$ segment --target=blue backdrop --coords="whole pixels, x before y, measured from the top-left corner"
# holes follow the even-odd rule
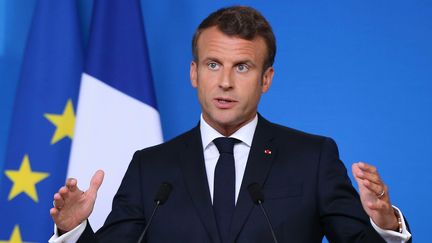
[[[191,58],[191,37],[196,26],[209,13],[223,6],[238,4],[246,4],[257,8],[266,16],[272,25],[277,38],[276,72],[272,88],[263,98],[259,110],[266,118],[279,123],[309,132],[333,137],[339,145],[341,156],[348,168],[359,159],[376,165],[389,188],[393,204],[398,205],[409,220],[415,239],[419,242],[428,242],[427,227],[432,216],[431,207],[432,165],[429,155],[432,149],[432,2],[418,0],[406,1],[315,1],[311,0],[267,1],[202,1],[194,0],[172,1],[166,0],[154,1],[142,0],[142,6],[159,111],[161,115],[164,137],[167,140],[194,126],[198,121],[200,110],[194,89],[190,86],[189,69]],[[0,172],[4,162],[4,155],[17,83],[28,31],[36,0],[0,0]],[[92,2],[80,0],[81,22],[85,45],[87,38]]]

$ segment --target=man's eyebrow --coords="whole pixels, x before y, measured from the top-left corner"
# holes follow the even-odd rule
[[[247,66],[255,67],[256,65],[254,62],[249,59],[243,59],[245,60],[240,60],[235,62],[235,65],[244,64],[249,65]]]
[[[234,66],[240,65],[241,64],[245,64],[251,67],[255,67],[257,66],[256,63],[249,59],[241,59],[237,61],[235,61]],[[202,60],[203,63],[206,63],[210,61],[216,62],[220,64],[222,63],[219,58],[210,56],[211,57],[207,57]]]
[[[218,63],[222,63],[221,62],[217,57],[205,57],[207,58],[203,59],[203,62],[213,61]]]

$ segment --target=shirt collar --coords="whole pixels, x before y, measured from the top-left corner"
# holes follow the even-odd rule
[[[243,126],[229,137],[235,138],[241,141],[248,146],[251,147],[252,142],[255,130],[258,122],[258,118],[256,114],[255,117],[249,122]],[[225,137],[207,123],[203,118],[202,114],[201,113],[200,122],[200,129],[202,141],[203,149],[205,150],[214,139],[220,137]]]

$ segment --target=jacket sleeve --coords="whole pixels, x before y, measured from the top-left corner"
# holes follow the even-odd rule
[[[318,179],[318,205],[320,213],[320,219],[323,226],[324,232],[329,242],[342,243],[365,242],[372,243],[385,242],[383,238],[375,231],[371,224],[368,216],[363,209],[359,196],[348,177],[346,168],[340,159],[337,147],[333,139],[325,138],[322,143],[320,155]]]
[[[89,223],[85,230],[77,242],[80,243],[101,242],[105,243],[116,242],[136,242],[145,224],[144,212],[142,200],[142,196],[140,170],[140,161],[136,152],[128,168],[120,186],[113,200],[112,209],[103,226],[94,234]]]

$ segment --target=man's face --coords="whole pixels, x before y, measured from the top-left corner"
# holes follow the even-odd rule
[[[263,66],[267,51],[263,38],[259,37],[252,40],[246,40],[236,37],[231,37],[224,34],[216,27],[212,27],[203,31],[200,35],[197,42],[198,52],[198,60],[191,63],[190,76],[193,87],[197,88],[199,101],[201,105],[204,120],[223,135],[229,136],[255,117],[257,110],[258,103],[262,93],[266,92],[270,87],[274,71],[272,67],[267,68],[267,70],[263,71]]]

